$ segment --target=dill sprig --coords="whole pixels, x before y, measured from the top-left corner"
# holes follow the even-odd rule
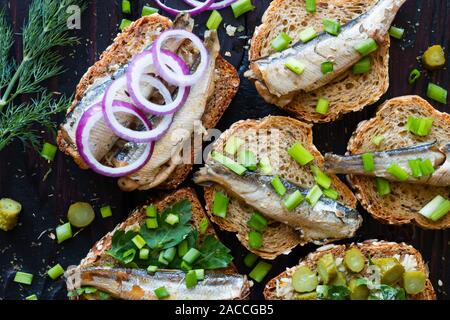
[[[39,132],[31,129],[33,124],[37,123],[49,129],[55,128],[51,117],[64,110],[69,103],[68,99],[62,97],[56,100],[52,100],[52,95],[43,84],[43,82],[63,72],[61,64],[62,56],[55,50],[59,47],[77,43],[77,38],[70,35],[67,25],[70,14],[66,9],[72,5],[78,5],[82,10],[85,6],[85,0],[33,0],[29,8],[28,18],[25,23],[22,32],[22,42],[23,52],[21,62],[16,61],[10,54],[14,41],[13,32],[7,21],[4,10],[0,10],[0,145],[0,151],[13,140],[18,139],[28,145],[38,148],[40,137]],[[29,103],[14,104],[18,97],[25,94],[36,95]]]

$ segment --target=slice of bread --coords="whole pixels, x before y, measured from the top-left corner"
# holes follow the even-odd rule
[[[389,84],[389,78],[388,67],[390,38],[386,35],[385,42],[380,48],[378,52],[374,54],[372,71],[362,75],[355,75],[349,70],[333,82],[311,92],[297,94],[291,102],[282,108],[291,113],[297,118],[305,121],[317,123],[334,121],[344,114],[351,112],[358,111],[375,102],[387,91]],[[376,0],[339,0],[317,1],[317,12],[313,14],[306,12],[304,0],[273,0],[264,14],[261,25],[257,27],[253,36],[249,56],[251,62],[274,53],[269,43],[282,32],[286,32],[295,42],[299,41],[299,32],[307,27],[313,27],[317,30],[323,30],[322,18],[335,19],[343,25],[365,12],[378,1]],[[318,97],[323,97],[330,101],[330,107],[328,113],[324,116],[315,111]],[[257,85],[257,89],[262,90],[261,86]]]
[[[437,141],[439,148],[450,141],[450,115],[437,111],[425,100],[418,96],[403,96],[386,101],[379,109],[374,118],[361,122],[349,141],[348,150],[349,154],[356,154],[400,148],[427,142]],[[391,182],[392,193],[384,197],[378,195],[374,178],[359,176],[348,176],[349,180],[356,192],[356,196],[366,210],[375,218],[385,223],[394,224],[404,224],[414,222],[425,229],[443,229],[450,228],[450,214],[437,222],[433,222],[419,214],[419,210],[438,195],[450,197],[450,188]],[[431,117],[435,120],[430,134],[426,137],[419,137],[409,133],[405,126],[409,116],[416,117]],[[371,142],[372,138],[379,135],[385,138],[378,148]]]
[[[324,161],[323,157],[313,144],[312,126],[291,118],[279,116],[271,116],[258,120],[249,120],[237,122],[229,129],[223,133],[213,146],[213,150],[221,152],[226,144],[227,140],[232,136],[238,137],[245,141],[245,148],[253,152],[259,158],[268,157],[271,163],[273,173],[298,185],[308,188],[314,187],[315,182],[314,177],[308,168],[300,167],[286,152],[295,142],[301,142],[312,154],[316,165],[322,168]],[[239,240],[246,248],[265,259],[274,259],[278,256],[288,252],[298,245],[304,245],[297,231],[285,224],[273,221],[270,222],[268,227],[263,234],[263,246],[259,249],[250,249],[247,237],[250,230],[246,223],[255,210],[240,201],[231,197],[226,218],[221,218],[212,214],[212,207],[215,191],[221,191],[227,193],[217,185],[205,188],[206,208],[211,220],[224,230],[236,233]],[[339,201],[353,208],[356,208],[356,199],[348,187],[335,176],[331,176],[332,180],[332,187],[340,193]]]
[[[346,250],[355,246],[367,257],[375,258],[384,257],[395,257],[403,259],[409,254],[408,261],[413,257],[417,263],[416,270],[425,272],[427,277],[425,290],[421,293],[413,296],[407,296],[411,300],[436,300],[436,294],[431,282],[428,278],[429,273],[428,268],[421,255],[416,249],[409,245],[402,243],[389,242],[373,240],[369,240],[362,243],[347,245],[327,245],[320,248],[303,259],[301,259],[299,265],[288,269],[268,282],[264,290],[264,297],[268,300],[279,300],[280,298],[277,293],[277,284],[284,278],[290,278],[298,266],[305,266],[311,268],[315,268],[317,262],[324,254],[332,253],[335,258],[343,258]]]
[[[112,45],[105,50],[100,57],[99,61],[89,68],[85,75],[81,79],[77,87],[74,100],[67,113],[70,113],[87,90],[97,79],[114,73],[118,67],[128,62],[134,56],[139,53],[154,40],[163,31],[172,27],[173,24],[171,20],[159,14],[153,14],[141,18],[135,21],[115,38]],[[231,102],[238,90],[240,82],[239,76],[235,68],[220,56],[216,60],[215,92],[209,99],[202,120],[204,128],[211,128],[216,125]],[[89,169],[78,153],[75,145],[66,141],[64,130],[59,130],[57,139],[58,145],[61,151],[72,157],[80,168],[85,169]],[[193,165],[179,165],[169,178],[159,187],[163,189],[173,189],[183,182],[191,170]],[[138,187],[134,185],[129,185],[125,182],[118,185],[124,190],[129,191],[134,190]],[[130,179],[129,184],[133,184]]]

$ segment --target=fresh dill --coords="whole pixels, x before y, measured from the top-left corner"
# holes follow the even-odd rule
[[[29,8],[28,17],[22,31],[22,43],[23,51],[21,61],[16,61],[11,55],[11,49],[14,44],[14,34],[9,24],[4,10],[0,8],[0,151],[15,139],[22,141],[26,145],[30,145],[35,148],[39,148],[40,138],[39,131],[32,128],[34,124],[38,124],[52,131],[55,125],[52,119],[54,115],[66,109],[70,100],[62,96],[54,100],[53,94],[44,86],[43,82],[63,72],[61,64],[62,56],[55,50],[59,47],[77,43],[77,38],[70,35],[67,24],[71,13],[67,10],[69,6],[75,5],[84,9],[86,0],[33,0]],[[33,99],[26,103],[16,103],[18,98],[25,94],[34,95]]]

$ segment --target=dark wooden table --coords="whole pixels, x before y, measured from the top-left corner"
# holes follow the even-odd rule
[[[83,258],[94,242],[124,219],[134,207],[144,202],[154,191],[127,193],[120,192],[115,180],[99,176],[89,171],[80,170],[69,158],[59,153],[55,162],[50,165],[31,150],[24,150],[20,143],[15,142],[0,153],[0,197],[10,197],[21,202],[23,207],[19,226],[7,233],[0,231],[0,299],[19,299],[36,292],[41,299],[65,299],[66,293],[63,280],[53,281],[44,275],[48,267],[58,263],[65,267],[76,264]],[[393,42],[390,52],[390,90],[376,105],[367,107],[364,111],[347,115],[337,122],[314,126],[314,142],[322,152],[344,153],[349,137],[359,122],[372,117],[378,104],[390,98],[403,95],[416,94],[425,97],[425,89],[429,79],[448,89],[449,85],[448,61],[446,69],[426,74],[414,87],[408,85],[406,79],[411,69],[418,66],[417,57],[431,44],[441,44],[446,48],[448,57],[450,30],[450,0],[408,0],[398,15],[395,24],[406,28],[406,40]],[[111,42],[118,30],[117,25],[121,21],[120,1],[106,0],[91,0],[89,7],[82,17],[82,27],[77,34],[82,40],[78,46],[64,50],[66,73],[48,83],[50,88],[70,95],[85,70],[96,61],[99,55]],[[410,243],[420,250],[429,265],[431,279],[440,299],[449,299],[450,285],[450,231],[425,231],[413,225],[398,227],[389,226],[378,223],[360,208],[364,216],[364,223],[355,240],[360,240],[376,238]],[[237,36],[251,36],[270,0],[255,0],[257,9],[235,20],[229,8],[222,11],[226,22],[235,26],[242,25],[246,27],[245,31],[231,38],[221,29],[222,50],[231,52],[232,56],[227,58],[236,66],[242,76],[248,65],[246,46],[248,38]],[[69,205],[77,201],[88,201],[98,210],[103,205],[112,205],[114,214],[112,218],[102,219],[98,213],[94,223],[70,240],[59,245],[48,236],[66,215]],[[220,122],[218,128],[224,130],[237,120],[262,117],[271,114],[285,114],[276,108],[265,103],[258,96],[252,84],[242,77],[242,85],[238,94]],[[16,33],[20,33],[30,0],[0,0],[0,5],[5,6]],[[273,262],[274,267],[268,277],[273,277],[287,267],[295,265],[301,257],[315,249],[312,245],[294,250],[289,256],[282,256]],[[250,272],[242,264],[242,258],[246,253],[233,234],[220,232],[220,237],[233,251],[240,273]],[[12,282],[16,269],[36,274],[32,286],[23,286]],[[152,5],[152,1],[132,0],[132,14],[129,18],[137,18],[144,3]],[[203,14],[197,18],[197,31],[203,32],[208,14]],[[256,285],[251,296],[256,299],[261,299],[262,285]],[[440,110],[450,112],[449,107],[436,103],[432,104]],[[20,56],[20,41],[14,48],[15,55]],[[42,180],[49,169],[53,170],[45,181]],[[55,141],[51,134],[46,134],[46,140]],[[167,2],[181,4],[178,0]],[[192,185],[189,178],[185,185]]]

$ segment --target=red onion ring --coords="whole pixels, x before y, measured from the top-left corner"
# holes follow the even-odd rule
[[[177,111],[183,106],[187,99],[189,94],[190,88],[185,86],[180,86],[176,97],[173,101],[170,93],[164,84],[160,81],[152,76],[144,75],[148,68],[153,66],[153,57],[152,52],[147,50],[135,57],[131,63],[126,74],[128,90],[130,96],[137,107],[146,112],[156,115],[164,115],[171,114]],[[186,75],[190,73],[188,67],[185,63],[179,56],[167,50],[161,50],[167,59],[167,62],[170,68],[180,75]],[[166,101],[165,105],[156,104],[148,100],[142,93],[140,86],[142,80],[159,90],[159,91]]]
[[[127,78],[124,76],[114,81],[107,90],[103,98],[102,107],[103,115],[107,124],[116,135],[127,141],[140,142],[149,142],[157,140],[163,135],[164,135],[171,125],[173,118],[173,114],[165,115],[159,125],[153,129],[148,129],[145,131],[135,131],[123,126],[114,115],[116,102],[115,97],[117,92],[127,86]],[[169,105],[172,101],[170,94],[166,88],[168,94],[162,96],[171,100],[165,100]]]
[[[237,1],[238,0],[223,0],[221,1],[215,2],[209,6],[208,10],[219,10],[229,6],[233,3]],[[183,0],[185,3],[193,7],[197,7],[204,3],[203,2],[196,0]]]
[[[195,35],[185,30],[168,30],[160,34],[152,46],[154,65],[158,74],[168,82],[171,84],[179,86],[190,86],[196,83],[200,80],[207,68],[208,64],[208,52],[202,41]],[[193,74],[181,76],[180,74],[172,70],[167,66],[170,62],[168,57],[163,54],[162,47],[165,41],[170,38],[185,39],[189,39],[199,51],[201,60],[196,70]]]
[[[188,10],[178,10],[170,7],[162,3],[161,0],[155,0],[156,4],[162,9],[172,15],[175,16],[181,13],[188,13],[192,16],[194,16],[208,10],[210,6],[214,3],[214,0],[207,0],[204,2],[200,2],[198,6],[196,6],[192,9]]]
[[[122,177],[134,173],[140,169],[150,160],[154,147],[154,143],[148,143],[141,156],[135,161],[127,166],[114,168],[103,165],[93,155],[89,144],[90,132],[97,122],[103,118],[103,115],[101,105],[98,103],[85,111],[81,118],[76,131],[76,142],[78,151],[83,160],[86,162],[93,171],[102,175],[110,177]],[[114,113],[119,112],[129,113],[137,117],[143,124],[147,130],[151,130],[151,124],[140,110],[129,104],[122,104],[114,107]]]

